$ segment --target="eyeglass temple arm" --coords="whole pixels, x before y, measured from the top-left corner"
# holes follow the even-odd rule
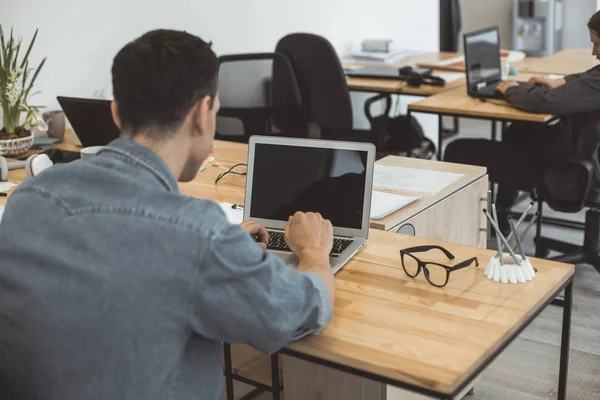
[[[469,266],[475,261],[476,267],[479,267],[479,262],[477,258],[475,257],[472,258],[467,260],[466,260],[450,268],[450,271],[454,271],[459,270],[465,268]]]
[[[430,250],[436,249],[441,251],[451,260],[455,258],[454,255],[444,248],[440,246],[434,245],[429,245],[425,246],[419,246],[406,249],[402,250],[404,252],[409,253],[426,252]]]

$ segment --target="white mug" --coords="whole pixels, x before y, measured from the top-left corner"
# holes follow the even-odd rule
[[[86,160],[91,158],[96,155],[99,151],[103,149],[105,146],[92,146],[81,149],[80,154],[82,160]]]

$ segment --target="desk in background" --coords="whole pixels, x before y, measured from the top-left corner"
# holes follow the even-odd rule
[[[429,85],[422,85],[419,87],[412,87],[407,85],[405,81],[400,80],[369,78],[358,78],[348,77],[347,80],[350,91],[384,93],[410,95],[427,97],[447,91],[465,84],[465,77],[449,83],[442,87],[438,87]],[[371,66],[382,67],[386,67],[398,69],[405,66],[410,66],[415,67],[422,62],[440,61],[461,55],[458,53],[433,53],[409,58],[400,62],[386,64],[350,62],[344,63],[344,67],[366,67]],[[446,73],[449,71],[433,70],[433,75],[441,73]]]
[[[492,122],[492,140],[496,140],[496,122],[507,122],[524,121],[542,123],[549,123],[556,119],[554,116],[547,114],[535,114],[522,111],[516,109],[503,100],[491,99],[482,100],[474,98],[468,95],[466,85],[458,88],[433,96],[411,104],[408,107],[409,114],[415,112],[433,114],[438,115],[440,128],[441,128],[443,116],[461,117],[488,120]],[[513,79],[526,82],[533,76],[531,75],[522,74]],[[441,138],[441,134],[438,152],[438,158],[443,159]]]
[[[529,57],[519,62],[512,64],[518,69],[520,73],[539,74],[546,74],[569,75],[584,72],[598,65],[598,60],[591,54],[591,49],[566,49],[549,56],[539,58]]]

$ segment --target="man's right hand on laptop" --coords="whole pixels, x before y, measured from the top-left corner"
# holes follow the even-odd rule
[[[325,282],[328,289],[333,305],[335,300],[335,282],[332,268],[329,262],[329,255],[332,249],[333,243],[333,228],[331,222],[325,219],[318,213],[308,213],[296,212],[294,216],[290,217],[285,229],[285,240],[291,250],[298,256],[299,260],[297,270],[304,272],[311,272],[320,276]]]
[[[329,253],[331,252],[333,241],[333,230],[331,222],[325,219],[318,213],[308,213],[296,212],[289,220],[285,230],[285,240],[291,250],[300,258],[309,252],[313,256],[317,255],[329,258]]]

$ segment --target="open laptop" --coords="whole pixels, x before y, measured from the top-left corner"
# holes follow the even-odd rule
[[[491,27],[464,34],[464,40],[465,60],[467,83],[467,91],[470,96],[482,98],[503,98],[502,94],[496,91],[496,87],[503,81],[502,77],[499,30],[498,27]]]
[[[58,96],[57,99],[66,116],[70,122],[83,147],[106,145],[120,136],[120,131],[114,123],[110,107],[111,101],[107,100],[76,98]]]
[[[255,136],[251,136],[249,143],[249,150],[244,212],[244,220],[253,219],[261,223],[269,232],[268,250],[278,255],[289,265],[297,265],[298,259],[288,248],[283,237],[288,218],[296,212],[319,212],[325,218],[331,220],[333,226],[334,242],[330,262],[335,274],[367,241],[370,224],[370,213],[375,153],[375,146],[369,143],[362,143]]]

